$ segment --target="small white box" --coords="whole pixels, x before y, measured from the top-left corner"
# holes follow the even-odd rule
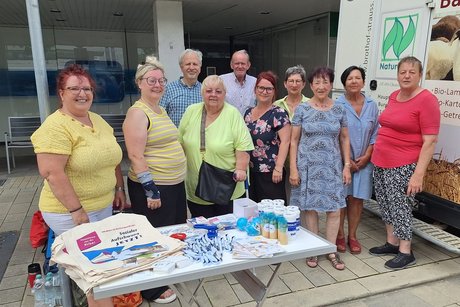
[[[238,199],[233,200],[233,214],[238,218],[244,217],[249,219],[258,215],[258,208],[257,203],[252,200],[248,198],[242,198]]]

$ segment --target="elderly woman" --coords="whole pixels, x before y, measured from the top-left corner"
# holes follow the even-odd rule
[[[135,77],[136,83],[139,88],[141,97],[128,111],[123,126],[126,146],[131,165],[128,175],[128,190],[134,213],[145,215],[153,226],[158,227],[186,223],[186,202],[184,181],[186,168],[185,154],[178,140],[178,131],[164,109],[158,104],[164,92],[167,80],[164,76],[164,69],[155,57],[147,56],[145,64],[139,65]],[[168,303],[175,299],[176,295],[166,287],[146,290],[141,292],[145,299],[159,303]]]
[[[252,200],[259,202],[263,199],[282,199],[286,201],[285,176],[284,165],[289,148],[291,130],[289,117],[285,110],[273,104],[276,94],[276,77],[272,72],[268,71],[259,73],[256,82],[255,90],[256,100],[256,106],[250,108],[245,111],[244,119],[250,132],[255,149],[252,152],[250,156],[250,184],[249,195]]]
[[[40,174],[45,180],[40,196],[39,207],[43,214],[44,220],[57,235],[78,225],[101,220],[112,215],[112,204],[114,203],[122,209],[125,204],[124,185],[120,167],[122,156],[122,151],[113,134],[113,129],[98,115],[89,111],[94,97],[95,82],[91,77],[88,72],[78,65],[71,65],[60,71],[57,80],[57,92],[60,99],[60,106],[58,110],[49,116],[31,138],[37,158],[38,167]],[[112,306],[112,298],[96,300],[91,295],[87,296],[89,306]]]
[[[284,109],[288,113],[290,121],[294,117],[294,112],[298,105],[309,100],[310,99],[302,94],[302,90],[305,88],[306,82],[306,73],[304,67],[301,65],[296,65],[287,69],[285,73],[284,83],[284,87],[286,88],[288,95],[283,98],[276,100],[274,104]]]
[[[359,254],[361,251],[361,246],[356,235],[357,230],[361,217],[363,206],[363,200],[367,200],[371,198],[372,194],[372,178],[373,166],[370,160],[372,153],[378,128],[378,124],[377,119],[379,112],[376,102],[362,94],[361,91],[364,86],[365,77],[365,73],[364,69],[356,66],[350,66],[341,74],[341,81],[345,89],[345,94],[339,97],[336,102],[345,108],[347,115],[351,149],[351,161],[352,184],[347,187],[346,196],[347,207],[341,209],[341,213],[340,226],[336,242],[338,252],[345,252],[346,248],[344,228],[344,221],[346,216],[348,221],[348,246],[352,254]]]
[[[187,159],[187,171],[186,180],[187,202],[192,217],[202,216],[209,217],[221,215],[233,212],[233,200],[244,195],[245,190],[244,185],[249,159],[248,151],[254,148],[248,131],[238,110],[224,101],[226,92],[222,79],[216,75],[210,75],[203,81],[202,90],[203,102],[189,106],[184,114],[179,127],[180,141],[185,151]],[[218,204],[203,200],[195,194],[198,182],[199,172],[203,159],[214,166],[234,173],[234,179],[237,183],[232,196],[226,203]],[[204,120],[205,132],[205,152],[203,156],[200,151],[201,125],[202,119]]]
[[[375,194],[381,210],[382,219],[385,223],[386,229],[386,244],[368,249],[371,255],[396,255],[385,263],[385,267],[389,269],[403,269],[417,262],[411,250],[412,228],[412,205],[415,194],[423,190],[423,181],[426,170],[435,148],[440,127],[440,111],[437,98],[429,91],[420,87],[419,83],[422,77],[422,64],[416,57],[404,57],[398,64],[398,73],[397,78],[400,88],[391,94],[387,105],[379,118],[380,126],[371,160],[375,166],[374,173]]]
[[[340,219],[340,209],[345,207],[344,190],[344,184],[349,184],[351,180],[350,146],[348,132],[346,111],[342,105],[335,104],[329,96],[334,78],[333,70],[326,67],[321,67],[314,70],[308,77],[313,96],[308,103],[299,105],[296,110],[292,122],[292,132],[290,150],[290,166],[291,172],[290,181],[293,186],[290,203],[300,208],[302,215],[302,219],[308,229],[317,235],[319,231],[318,220],[318,212],[326,212],[326,239],[332,243],[336,242]],[[331,253],[326,256],[336,270],[343,270],[345,266],[338,253]],[[307,265],[315,268],[318,264],[318,257],[307,258]]]

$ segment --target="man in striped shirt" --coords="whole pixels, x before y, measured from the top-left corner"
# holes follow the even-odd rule
[[[167,85],[165,92],[159,104],[164,108],[175,125],[178,127],[183,114],[189,105],[200,102],[202,101],[201,90],[201,83],[198,81],[198,77],[201,71],[202,61],[202,54],[199,50],[187,49],[179,56],[179,63],[183,76]]]

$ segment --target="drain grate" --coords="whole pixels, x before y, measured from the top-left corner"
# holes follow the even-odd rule
[[[424,239],[433,243],[447,250],[460,255],[460,238],[449,233],[432,225],[419,220],[414,217],[413,220],[413,228],[412,226],[413,233]],[[375,201],[371,200],[372,201],[365,201],[364,208],[376,215],[380,216],[380,209],[378,205]]]
[[[19,238],[19,232],[15,231],[7,231],[9,232],[4,232],[0,233],[0,280],[2,280],[10,259],[12,255],[17,242]]]

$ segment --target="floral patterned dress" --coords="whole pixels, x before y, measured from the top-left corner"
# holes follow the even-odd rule
[[[292,126],[301,126],[301,137],[298,145],[297,164],[300,180],[300,186],[292,188],[291,192],[290,205],[298,206],[302,210],[314,210],[320,212],[328,212],[335,211],[346,206],[343,179],[343,168],[339,138],[340,131],[342,127],[347,127],[347,119],[346,112],[343,106],[337,104],[333,105],[331,109],[324,111],[316,110],[308,104],[302,104],[297,107],[292,122]]]
[[[278,134],[278,131],[288,124],[290,124],[288,113],[283,109],[274,105],[258,119],[253,121],[252,118],[252,108],[247,109],[244,116],[244,119],[252,137],[253,143],[255,148],[250,155],[251,172],[273,172],[275,167],[279,149],[280,141]]]

